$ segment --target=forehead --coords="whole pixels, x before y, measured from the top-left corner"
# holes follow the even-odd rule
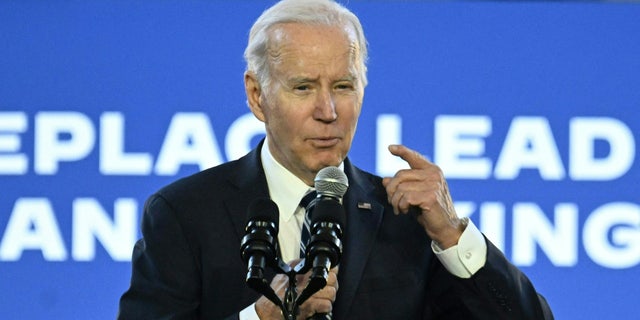
[[[352,27],[348,25],[344,26],[337,25],[309,24],[293,22],[289,22],[287,23],[280,23],[273,26],[269,30],[273,46],[280,44],[281,45],[291,44],[289,41],[302,44],[307,43],[312,43],[317,40],[324,38],[339,39],[350,44],[356,44],[356,39],[355,32]]]
[[[320,25],[311,25],[296,23],[285,23],[276,25],[270,30],[270,41],[268,50],[270,63],[278,65],[283,63],[292,67],[296,66],[323,65],[331,64],[334,65],[344,62],[353,67],[358,56],[358,49],[355,33],[352,27],[344,27]]]

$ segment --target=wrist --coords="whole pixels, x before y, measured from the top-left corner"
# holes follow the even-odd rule
[[[447,249],[458,244],[459,239],[466,228],[468,224],[468,218],[461,219],[455,219],[455,221],[452,221],[451,225],[443,230],[436,236],[432,237],[432,239],[436,244],[440,248],[443,250]]]

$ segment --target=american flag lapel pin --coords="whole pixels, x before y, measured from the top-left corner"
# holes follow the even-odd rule
[[[371,210],[372,206],[371,207],[371,203],[365,202],[358,202],[358,208],[361,209]]]

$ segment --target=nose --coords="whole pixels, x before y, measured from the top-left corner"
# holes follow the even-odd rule
[[[332,94],[329,90],[321,90],[317,96],[315,108],[314,113],[314,119],[325,122],[334,122],[337,118],[336,107],[334,98]]]

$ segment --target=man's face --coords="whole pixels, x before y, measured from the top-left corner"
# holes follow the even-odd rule
[[[364,90],[356,62],[357,50],[352,30],[325,26],[310,26],[292,23],[275,26],[270,31],[272,36],[269,51],[269,63],[271,82],[268,88],[250,90],[248,83],[252,81],[245,76],[248,95],[258,96],[256,101],[249,96],[249,103],[253,112],[266,126],[270,150],[276,160],[307,183],[311,185],[317,172],[327,166],[336,166],[344,160],[351,146],[363,100]]]

